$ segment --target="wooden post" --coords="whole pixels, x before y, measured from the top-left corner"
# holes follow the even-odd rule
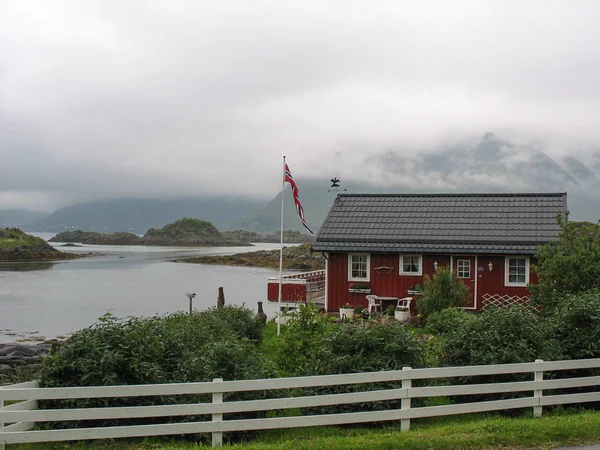
[[[0,443],[0,450],[5,450],[4,438],[2,436],[2,440]],[[2,399],[0,399],[0,411],[3,411],[4,407],[4,400]],[[2,422],[0,422],[0,436],[4,431],[4,423]]]
[[[218,289],[217,308],[223,308],[225,304],[225,299],[224,294],[223,287],[219,287]]]
[[[541,406],[534,406],[533,413],[534,413],[534,417],[541,417],[542,415],[542,411],[543,407]],[[536,371],[534,377],[534,381],[537,382],[543,381],[543,371]],[[534,398],[537,398],[538,400],[539,401],[543,395],[543,390],[534,390]],[[536,358],[535,363],[541,363],[544,361],[541,359],[537,359]]]
[[[408,397],[408,392],[412,386],[412,380],[402,378],[402,389],[407,389],[407,397],[401,399],[401,410],[409,410],[411,407],[411,399],[412,398]],[[401,432],[409,431],[410,427],[410,419],[401,419]],[[412,367],[403,367],[401,371],[410,371]]]
[[[223,432],[212,432],[212,447],[222,447],[222,440]],[[212,398],[212,404],[218,404],[223,402],[223,393],[214,393],[213,391]],[[216,413],[212,415],[212,422],[221,422],[223,419],[223,413]],[[219,383],[223,382],[223,378],[215,378],[212,383]]]

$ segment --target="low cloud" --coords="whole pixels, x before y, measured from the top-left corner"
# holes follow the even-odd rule
[[[386,171],[376,165],[365,168],[364,162],[389,150],[400,155],[435,154],[439,149],[475,145],[488,130],[511,141],[541,140],[545,152],[554,155],[573,155],[592,163],[599,148],[600,89],[596,79],[600,69],[600,4],[594,1],[568,2],[425,1],[418,4],[294,1],[280,5],[269,2],[171,2],[119,0],[79,2],[60,0],[53,2],[23,0],[6,4],[0,22],[0,160],[0,206],[50,209],[86,199],[220,194],[271,198],[281,186],[281,156],[286,154],[295,177],[324,177],[367,178],[374,183],[388,183]],[[428,173],[420,181],[441,190],[454,180],[440,180]],[[511,182],[508,174],[498,176],[498,185]],[[476,183],[483,175],[477,172],[465,176]]]

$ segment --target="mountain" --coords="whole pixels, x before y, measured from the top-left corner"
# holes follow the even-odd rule
[[[348,193],[448,193],[468,192],[479,193],[508,192],[568,192],[568,204],[572,219],[597,222],[600,216],[600,151],[590,154],[588,162],[572,155],[583,152],[572,151],[567,157],[552,156],[541,140],[518,144],[489,132],[472,145],[454,144],[439,148],[407,151],[403,148],[389,149],[365,156],[356,173],[342,180],[341,187]],[[246,199],[229,199],[216,196],[197,199],[159,200],[116,200],[76,205],[61,209],[25,228],[30,231],[60,231],[76,228],[103,232],[126,231],[140,234],[151,228],[158,228],[183,217],[191,217],[212,222],[219,230],[245,230],[261,233],[276,232],[280,227],[281,192],[270,201],[263,202]],[[296,178],[306,219],[316,233],[338,193],[330,189],[327,179]],[[305,232],[298,218],[290,188],[284,190],[284,229]]]
[[[218,228],[226,227],[228,223],[235,221],[262,206],[264,202],[246,199],[230,199],[216,196],[196,199],[158,200],[154,199],[133,199],[111,200],[75,205],[60,209],[26,227],[27,231],[62,231],[68,229],[80,229],[86,231],[97,231],[106,232],[127,231],[143,235],[149,228],[159,228],[183,217],[192,217],[212,222]]]
[[[505,192],[568,192],[568,206],[573,220],[588,220],[596,223],[600,217],[600,152],[591,155],[592,162],[588,164],[573,156],[554,158],[546,152],[544,144],[539,141],[522,144],[516,144],[488,132],[473,146],[449,146],[434,151],[405,153],[402,149],[389,149],[364,158],[360,173],[370,174],[372,179],[377,179],[381,185],[376,186],[365,181],[343,181],[342,186],[350,193],[447,193],[470,192],[476,193]],[[300,195],[308,224],[316,231],[324,219],[335,197],[336,192],[328,192],[329,184],[324,181],[297,179]],[[262,208],[235,223],[233,227],[259,232],[270,232],[279,229],[281,198],[280,194]],[[291,191],[286,188],[284,202],[284,225],[285,229],[304,230],[295,212]]]
[[[24,225],[32,223],[36,221],[41,220],[49,215],[48,213],[19,209],[7,209],[5,210],[0,210],[0,228],[13,227],[17,227],[22,228]]]

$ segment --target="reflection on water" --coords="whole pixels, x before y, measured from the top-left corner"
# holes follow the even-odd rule
[[[21,272],[28,271],[45,270],[54,267],[55,263],[50,261],[38,261],[34,262],[0,262],[0,271],[16,271]]]

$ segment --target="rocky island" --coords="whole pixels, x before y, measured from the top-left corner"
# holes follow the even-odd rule
[[[57,242],[76,243],[92,245],[139,245],[142,238],[132,233],[122,232],[107,234],[96,232],[77,230],[59,233],[48,241],[51,242]]]
[[[0,261],[45,261],[71,259],[77,258],[80,256],[69,253],[65,253],[57,250],[47,243],[44,239],[27,234],[17,228],[0,229]]]
[[[225,256],[206,256],[178,259],[174,261],[176,262],[240,266],[279,268],[279,250],[272,250],[268,251],[260,251],[243,253]],[[293,247],[283,247],[283,268],[287,270],[319,270],[325,268],[325,258],[319,253],[311,253],[311,243],[308,243]]]
[[[159,229],[153,228],[147,231],[145,235],[141,237],[131,233],[122,232],[107,234],[79,230],[63,232],[49,240],[53,242],[72,242],[95,245],[137,245],[160,246],[245,246],[250,244],[234,237],[222,234],[212,223],[193,218],[184,218]]]

